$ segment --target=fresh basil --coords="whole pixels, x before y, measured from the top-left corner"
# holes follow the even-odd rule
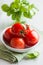
[[[35,15],[36,12],[32,9],[39,10],[37,9],[34,4],[31,4],[26,1],[26,0],[14,0],[15,1],[10,4],[10,6],[7,5],[7,4],[4,4],[2,5],[2,9],[4,12],[7,12],[7,14],[8,16],[12,16],[12,20],[21,21],[21,17],[23,16],[23,17],[30,18],[31,19]],[[32,11],[32,13],[31,12]],[[33,14],[32,14],[33,13]]]
[[[35,52],[33,53],[27,54],[27,58],[32,59],[37,58],[39,54],[39,52]]]

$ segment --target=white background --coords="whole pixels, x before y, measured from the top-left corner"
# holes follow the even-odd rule
[[[34,3],[39,10],[39,11],[32,19],[27,21],[28,24],[32,24],[33,26],[37,28],[41,31],[43,31],[43,0],[28,0],[32,3]],[[20,62],[16,64],[10,64],[7,62],[0,59],[0,65],[37,65],[35,64],[39,65],[43,65],[43,44],[42,37],[40,43],[41,41],[41,43],[37,49],[36,50],[38,49],[40,51],[40,55],[39,58],[38,58],[34,60],[23,60]],[[9,26],[12,22],[13,23],[12,19],[11,21],[11,17],[8,17],[3,11],[2,13],[1,6],[1,5],[5,3],[10,4],[10,2],[14,1],[12,0],[0,0],[0,33],[5,27]]]

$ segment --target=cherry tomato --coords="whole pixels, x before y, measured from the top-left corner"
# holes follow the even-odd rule
[[[25,29],[26,28],[25,25],[24,25],[20,23],[17,23],[13,25],[12,28],[12,33],[17,36],[20,37],[22,37]]]
[[[19,49],[24,49],[25,47],[25,43],[23,39],[21,38],[12,38],[10,44],[11,47]]]
[[[9,42],[13,36],[11,30],[11,28],[8,28],[5,32],[3,36],[5,40],[5,41]]]
[[[28,47],[34,46],[38,41],[39,40],[39,36],[37,32],[34,30],[30,31],[26,30],[27,31],[25,35],[25,41],[27,46],[28,44]]]
[[[18,23],[14,24],[12,27],[12,31],[15,33],[17,33],[21,31],[22,30],[24,30],[24,28],[22,24]]]

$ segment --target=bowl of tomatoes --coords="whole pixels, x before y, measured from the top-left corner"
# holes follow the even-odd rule
[[[30,50],[31,48],[37,44],[39,40],[39,36],[35,29],[33,29],[29,26],[31,25],[26,24],[16,23],[12,25],[13,26],[8,27],[5,29],[3,31],[1,35],[1,40],[4,45],[9,49],[12,51],[18,52],[22,53],[20,52],[26,52]]]

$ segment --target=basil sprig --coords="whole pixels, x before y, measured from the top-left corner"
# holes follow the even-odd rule
[[[31,18],[35,15],[36,12],[32,9],[38,10],[37,11],[39,10],[34,6],[36,5],[32,4],[29,3],[25,0],[13,0],[15,1],[11,3],[9,7],[7,4],[3,4],[1,8],[2,8],[3,11],[7,13],[7,15],[12,17],[12,20],[20,21],[22,16],[28,18],[32,19]],[[31,12],[32,10],[32,14]]]

